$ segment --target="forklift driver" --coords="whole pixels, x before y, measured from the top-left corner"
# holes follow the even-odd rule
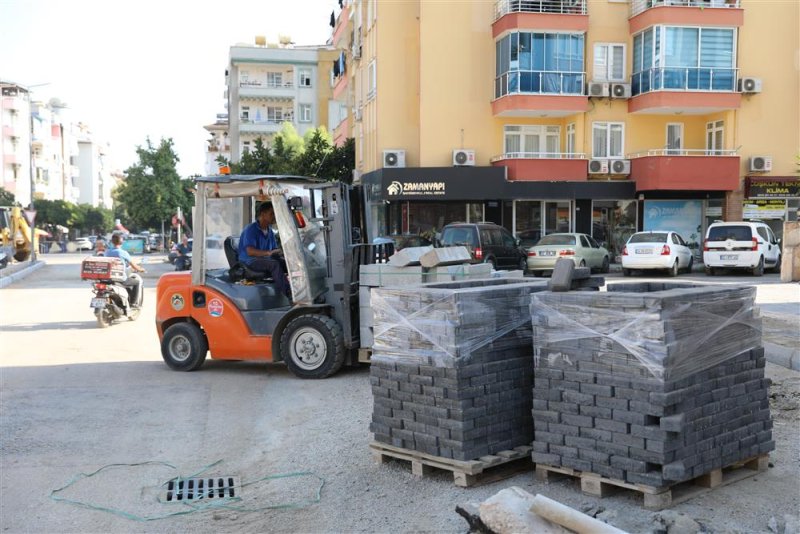
[[[245,227],[240,236],[238,248],[238,258],[241,263],[246,264],[249,269],[269,274],[274,281],[277,290],[291,300],[291,291],[286,274],[280,260],[281,252],[277,245],[277,241],[271,227],[275,222],[274,208],[270,202],[264,202],[259,205],[255,221]]]

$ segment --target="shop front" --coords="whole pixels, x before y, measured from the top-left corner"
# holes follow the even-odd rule
[[[384,168],[362,176],[365,193],[367,221],[367,235],[370,241],[380,236],[409,234],[422,235],[432,240],[445,225],[454,222],[490,221],[503,225],[522,241],[523,246],[532,246],[541,236],[557,232],[580,232],[592,235],[618,255],[626,239],[636,229],[637,217],[634,183],[625,181],[590,182],[548,181],[507,181],[505,167],[480,167]]]
[[[767,177],[747,176],[745,180],[745,199],[743,203],[742,219],[748,221],[762,221],[769,225],[776,237],[782,238],[784,221],[797,221],[800,208],[800,177]]]

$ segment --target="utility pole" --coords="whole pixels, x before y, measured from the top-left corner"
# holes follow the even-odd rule
[[[178,206],[177,211],[177,243],[181,243],[181,239],[182,219],[182,212],[180,206]]]
[[[34,181],[34,170],[35,166],[34,161],[33,138],[34,132],[34,120],[31,105],[30,91],[27,92],[28,100],[29,130],[30,128],[29,143],[30,183],[30,200],[29,209],[35,214],[34,201],[34,190],[35,186]],[[35,236],[35,221],[30,221],[30,235],[31,257],[31,264],[35,263],[37,254]]]

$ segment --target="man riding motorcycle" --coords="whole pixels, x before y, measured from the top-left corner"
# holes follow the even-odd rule
[[[137,273],[142,273],[147,272],[137,262],[133,260],[129,253],[121,248],[123,237],[119,234],[114,234],[111,238],[111,247],[105,253],[105,257],[117,257],[123,260],[125,265],[126,279],[123,284],[129,292],[131,306],[138,309],[141,306],[143,297],[143,280]],[[129,274],[129,268],[136,272]]]

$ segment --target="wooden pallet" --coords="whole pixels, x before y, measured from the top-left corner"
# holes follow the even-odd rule
[[[392,459],[398,459],[410,462],[413,476],[422,477],[428,475],[434,470],[452,471],[455,485],[461,487],[470,487],[478,484],[492,482],[507,478],[521,471],[531,469],[533,465],[531,458],[531,446],[518,446],[512,450],[502,451],[470,461],[461,461],[430,455],[416,451],[392,446],[377,442],[373,442],[369,445],[377,463],[382,464]]]
[[[643,495],[645,508],[651,510],[660,510],[686,501],[711,490],[764,472],[768,466],[769,455],[762,455],[738,462],[728,467],[714,470],[702,476],[670,486],[658,487],[630,483],[605,477],[592,473],[578,471],[570,468],[549,466],[542,464],[536,464],[536,476],[538,480],[547,482],[552,474],[564,475],[579,478],[581,483],[581,490],[585,494],[601,498],[621,488],[637,491]]]

